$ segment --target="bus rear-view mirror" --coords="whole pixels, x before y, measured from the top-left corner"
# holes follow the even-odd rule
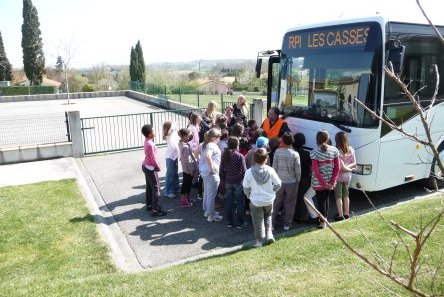
[[[259,78],[260,78],[261,73],[262,59],[260,58],[257,59],[256,68],[256,77]]]
[[[392,40],[388,42],[387,46],[388,50],[388,54],[387,63],[391,62],[393,69],[394,73],[401,73],[403,68],[404,57],[405,51],[405,46],[401,45],[399,41],[394,41]]]

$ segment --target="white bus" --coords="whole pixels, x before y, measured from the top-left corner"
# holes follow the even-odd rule
[[[289,30],[284,36],[281,50],[259,52],[256,68],[258,78],[261,72],[262,60],[268,59],[268,93],[267,110],[272,106],[278,106],[293,133],[303,132],[307,140],[306,149],[313,149],[316,145],[315,135],[318,131],[324,129],[328,131],[334,145],[334,135],[339,131],[347,131],[351,146],[355,149],[358,167],[351,181],[351,188],[373,191],[377,191],[422,179],[431,180],[431,171],[441,174],[430,151],[425,147],[414,142],[397,132],[391,130],[354,101],[356,97],[368,107],[379,114],[383,112],[386,116],[409,132],[414,133],[425,139],[425,134],[420,121],[411,104],[392,80],[385,75],[382,67],[390,60],[405,82],[409,83],[410,91],[419,95],[424,106],[428,106],[435,89],[436,77],[432,66],[437,63],[441,76],[439,94],[431,112],[433,119],[431,126],[433,139],[439,148],[441,159],[444,160],[444,48],[429,25],[415,24],[389,21],[379,15],[371,18],[338,21],[309,26],[304,26]],[[441,33],[444,34],[444,27],[438,27]]]

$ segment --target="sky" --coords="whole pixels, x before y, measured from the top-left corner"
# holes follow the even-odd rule
[[[146,63],[171,62],[186,62],[203,59],[255,59],[258,51],[270,49],[277,49],[281,47],[283,35],[290,28],[302,25],[381,14],[393,19],[408,21],[425,21],[414,0],[278,0],[274,1],[256,0],[252,1],[232,0],[219,1],[203,0],[128,0],[124,1],[110,0],[31,0],[38,12],[47,67],[55,65],[58,53],[62,55],[61,47],[68,45],[72,53],[71,67],[88,67],[100,65],[129,65],[130,50],[140,39]],[[23,0],[0,0],[0,29],[7,56],[14,68],[23,68],[21,42],[21,33]],[[444,0],[422,0],[421,3],[431,19],[437,24],[443,25]]]

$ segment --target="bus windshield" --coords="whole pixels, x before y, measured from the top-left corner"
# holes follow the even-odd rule
[[[290,32],[285,35],[282,49],[280,90],[279,103],[285,114],[290,116],[356,127],[378,127],[378,120],[357,103],[355,99],[362,102],[371,109],[378,112],[380,105],[379,100],[382,57],[382,36],[379,24],[372,22],[347,25],[334,26]]]

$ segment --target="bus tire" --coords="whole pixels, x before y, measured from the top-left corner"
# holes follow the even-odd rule
[[[438,167],[436,158],[433,158],[432,166],[431,167],[430,174],[427,180],[427,187],[432,190],[435,190],[444,187],[444,173],[441,173],[439,167]],[[443,163],[444,165],[444,142],[443,142],[439,145],[438,150],[438,152],[440,157],[441,163]],[[442,178],[437,178],[437,176],[439,176]]]

